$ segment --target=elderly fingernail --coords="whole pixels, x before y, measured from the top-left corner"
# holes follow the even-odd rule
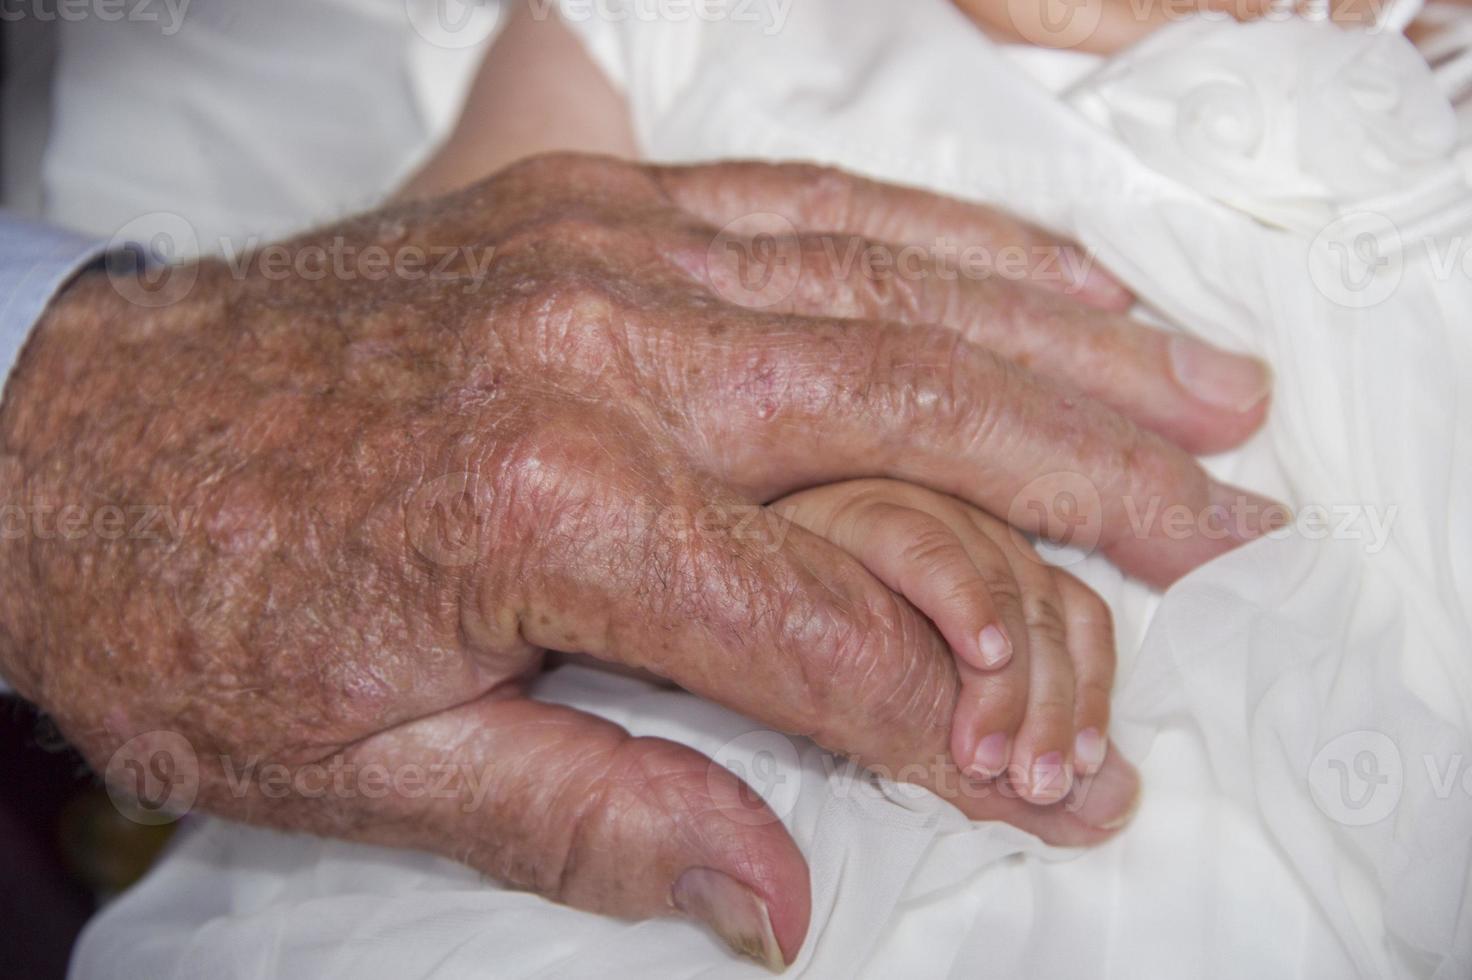
[[[1196,399],[1214,407],[1237,413],[1245,412],[1259,404],[1268,394],[1272,386],[1272,372],[1265,363],[1255,358],[1226,352],[1184,335],[1176,335],[1169,341],[1169,353],[1172,370],[1177,382]]]
[[[1035,759],[1029,772],[1029,795],[1035,799],[1047,799],[1060,798],[1067,793],[1071,785],[1071,772],[1066,765],[1062,752],[1053,751]]]
[[[1107,741],[1097,728],[1088,728],[1076,734],[1074,755],[1076,763],[1084,774],[1091,774],[1098,771],[1103,764],[1107,750]]]
[[[982,738],[975,751],[969,771],[973,775],[988,779],[1001,775],[1007,764],[1010,737],[1003,733],[995,733]]]
[[[1223,534],[1242,542],[1251,541],[1289,524],[1292,519],[1292,512],[1285,504],[1234,486],[1213,481],[1209,490],[1209,503],[1214,512],[1212,520],[1207,523],[1207,528],[1220,528],[1216,533]]]
[[[1138,807],[1141,795],[1141,785],[1137,770],[1116,753],[1110,763],[1096,774],[1078,780],[1066,805],[1081,821],[1096,829],[1111,831],[1125,826],[1133,817]]]
[[[775,937],[766,903],[752,890],[725,873],[709,868],[693,868],[682,873],[672,887],[671,900],[676,908],[710,926],[734,952],[759,962],[774,972],[783,972],[787,964]]]
[[[1012,653],[1012,645],[1000,628],[995,625],[988,625],[980,631],[978,642],[981,659],[986,668],[991,669],[999,668],[1010,660]]]

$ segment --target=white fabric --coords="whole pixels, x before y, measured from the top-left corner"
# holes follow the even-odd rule
[[[467,21],[463,31],[446,31],[439,22],[461,23],[455,16],[431,16],[445,0],[186,0],[177,21],[101,17],[61,18],[53,102],[53,126],[42,175],[47,218],[61,225],[120,240],[149,241],[169,258],[235,252],[374,205],[414,170],[453,122],[469,81],[494,36],[495,16]]]
[[[1141,162],[1268,223],[1313,236],[1337,215],[1360,208],[1386,210],[1381,201],[1398,199],[1409,188],[1426,211],[1467,199],[1454,156],[1457,139],[1456,113],[1441,94],[1427,61],[1410,43],[1394,35],[1343,30],[1330,23],[1293,19],[1222,28],[1216,21],[1187,22],[1145,40],[1129,55],[1102,69],[1077,95],[1087,113],[1115,131]]]
[[[1087,78],[1061,99],[1000,52],[941,0],[802,0],[777,32],[748,21],[585,21],[577,25],[601,63],[630,94],[642,143],[655,158],[805,157],[1006,206],[1083,240],[1165,320],[1224,345],[1266,356],[1279,375],[1270,423],[1246,448],[1210,463],[1219,475],[1291,501],[1307,519],[1325,507],[1329,534],[1311,522],[1226,556],[1156,597],[1090,557],[1075,566],[1115,607],[1121,648],[1115,736],[1144,773],[1147,795],[1135,824],[1115,842],[1085,853],[1058,852],[1007,826],[970,825],[933,797],[856,778],[820,753],[692,698],[572,668],[546,678],[541,694],[604,714],[638,733],[671,736],[757,774],[812,863],[813,930],[793,975],[817,977],[1440,977],[1472,976],[1472,623],[1472,335],[1465,323],[1472,292],[1455,242],[1406,240],[1369,264],[1357,223],[1319,236],[1267,225],[1224,203],[1252,204],[1201,177],[1149,167],[1108,123],[1140,102]],[[687,924],[606,921],[501,889],[438,859],[206,823],[88,930],[72,968],[76,980],[118,977],[729,977],[762,975]],[[1158,70],[1144,56],[1109,69],[1118,85]],[[1280,125],[1287,93],[1265,90],[1261,109]],[[1333,159],[1333,129],[1316,136],[1315,159]],[[320,174],[323,211],[337,204],[329,174]],[[1438,113],[1424,87],[1413,110]],[[1229,46],[1230,24],[1204,35]],[[1154,137],[1181,129],[1167,114]]]

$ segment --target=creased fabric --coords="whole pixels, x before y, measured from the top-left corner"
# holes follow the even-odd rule
[[[1205,566],[1161,596],[1126,581],[1098,558],[1060,555],[1109,600],[1117,616],[1121,666],[1115,702],[1115,739],[1143,771],[1147,795],[1135,823],[1113,843],[1084,853],[1055,850],[1008,826],[972,825],[931,796],[858,776],[820,751],[681,693],[568,667],[544,679],[540,694],[716,755],[769,797],[808,855],[814,880],[812,929],[795,977],[1465,977],[1472,974],[1472,622],[1472,330],[1472,292],[1453,230],[1428,241],[1390,215],[1368,216],[1378,252],[1344,208],[1380,186],[1345,161],[1379,130],[1322,124],[1356,117],[1353,85],[1294,90],[1313,111],[1284,112],[1277,86],[1253,90],[1286,142],[1253,159],[1268,179],[1210,183],[1214,160],[1185,159],[1140,124],[1177,78],[1187,98],[1197,59],[1150,61],[1150,52],[1233,46],[1234,24],[1177,25],[1099,71],[1080,56],[1007,51],[988,42],[942,0],[798,0],[784,22],[585,20],[574,25],[630,99],[645,151],[662,161],[756,156],[813,159],[1006,207],[1080,240],[1136,290],[1149,317],[1272,362],[1279,376],[1269,425],[1243,449],[1209,461],[1217,475],[1291,502],[1299,524]],[[207,822],[87,930],[72,971],[77,980],[110,977],[742,977],[763,975],[686,923],[608,921],[503,890],[444,860]],[[1446,172],[1445,114],[1434,89],[1407,86],[1400,112],[1431,120],[1427,144],[1376,143],[1390,168]],[[1274,58],[1311,58],[1309,32],[1261,30]]]

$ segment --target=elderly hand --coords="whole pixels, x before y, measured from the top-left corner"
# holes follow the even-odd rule
[[[1262,421],[1268,379],[1257,363],[1182,341],[1059,294],[1115,309],[1128,300],[1106,277],[949,276],[942,258],[919,264],[909,276],[855,275],[832,258],[876,240],[1019,244],[1056,256],[1044,238],[987,210],[853,179],[837,172],[748,164],[666,170],[582,157],[537,158],[452,196],[389,208],[257,253],[240,271],[219,260],[173,268],[154,292],[122,275],[87,274],[61,297],[31,339],[0,409],[0,487],[9,506],[36,519],[2,538],[0,667],[99,767],[122,758],[144,783],[197,779],[200,804],[215,812],[259,823],[449,854],[500,880],[586,909],[638,917],[681,912],[707,920],[732,945],[773,963],[791,962],[810,914],[806,864],[780,823],[731,774],[694,752],[524,695],[547,650],[580,652],[646,670],[786,731],[894,773],[906,769],[978,819],[1006,819],[1058,843],[1087,844],[1105,839],[1130,813],[1138,783],[1113,752],[1078,806],[1036,806],[1009,794],[970,792],[946,755],[959,680],[947,647],[923,617],[841,550],[758,506],[804,486],[882,475],[961,497],[1027,529],[1058,536],[1084,525],[1125,569],[1163,583],[1258,532],[1251,520],[1220,535],[1135,525],[1130,505],[1182,505],[1194,515],[1248,500],[1212,482],[1177,443],[1191,450],[1240,441]],[[454,764],[452,793],[367,792],[367,766]],[[324,791],[238,778],[248,765],[278,765],[294,776],[331,761],[337,782]],[[742,215],[781,214],[798,233],[789,239],[717,234]],[[103,508],[156,509],[152,533],[102,534]],[[165,730],[189,742],[198,769],[149,767]],[[1061,518],[1052,495],[1063,472],[1084,488]],[[788,287],[749,290],[743,260]],[[403,255],[427,256],[433,275],[409,275]]]

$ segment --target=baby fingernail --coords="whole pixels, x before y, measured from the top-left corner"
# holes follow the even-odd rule
[[[782,972],[787,964],[775,937],[766,903],[754,892],[725,873],[709,868],[692,868],[681,874],[672,887],[671,902],[681,911],[708,924],[734,952],[759,962],[774,972]]]
[[[1003,632],[995,625],[988,625],[980,631],[978,642],[981,658],[986,667],[993,669],[1000,667],[1010,660],[1012,653],[1012,646]]]
[[[1070,773],[1065,765],[1062,753],[1054,751],[1040,757],[1034,761],[1029,774],[1030,795],[1035,798],[1060,798],[1067,793],[1071,783]]]
[[[1007,762],[1009,741],[1008,735],[1001,733],[997,733],[987,736],[980,741],[974,754],[971,769],[974,774],[989,778],[999,775],[1004,771]]]
[[[1078,733],[1075,740],[1075,760],[1085,774],[1091,774],[1099,770],[1103,764],[1107,750],[1107,741],[1096,728],[1088,728]]]
[[[1272,385],[1272,373],[1265,363],[1255,358],[1223,351],[1190,337],[1178,334],[1169,341],[1169,355],[1172,371],[1178,383],[1196,399],[1214,407],[1237,413],[1245,412],[1260,403],[1268,394]]]

